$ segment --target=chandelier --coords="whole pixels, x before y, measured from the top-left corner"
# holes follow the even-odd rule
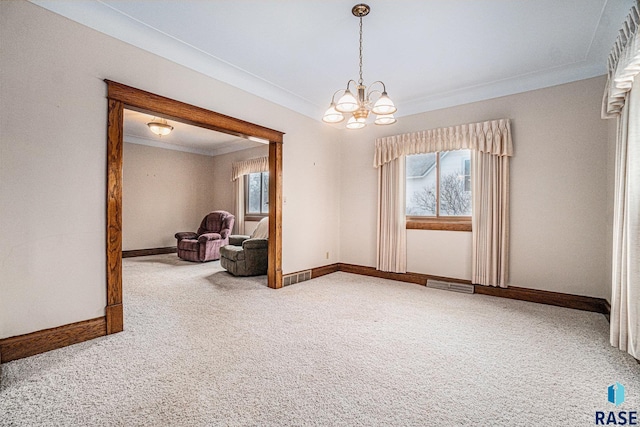
[[[372,83],[368,91],[363,82],[363,50],[362,46],[363,34],[362,18],[370,13],[370,7],[365,4],[357,4],[352,9],[352,14],[359,19],[359,81],[349,80],[345,89],[338,90],[333,95],[330,106],[324,114],[322,120],[327,123],[340,123],[345,119],[345,115],[350,116],[345,127],[349,129],[359,129],[365,127],[370,113],[377,115],[373,123],[379,125],[388,125],[397,122],[393,115],[397,110],[392,100],[388,97],[384,83],[380,81]],[[371,89],[376,83],[381,86],[382,91]],[[351,92],[350,87],[352,83],[355,85],[356,95]],[[342,94],[336,104],[335,99],[338,94]],[[377,100],[373,103],[372,97],[378,96]]]

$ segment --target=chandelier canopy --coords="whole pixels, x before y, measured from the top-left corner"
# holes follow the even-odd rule
[[[388,125],[397,122],[393,115],[397,110],[392,100],[388,97],[384,83],[380,81],[376,81],[367,89],[363,82],[363,50],[362,46],[363,34],[362,18],[370,13],[370,7],[365,4],[357,4],[352,9],[352,14],[359,19],[359,81],[349,80],[345,89],[338,90],[334,94],[329,107],[324,114],[322,120],[327,123],[339,123],[345,120],[345,115],[349,118],[346,125],[347,129],[359,129],[365,127],[370,113],[377,115],[373,123],[380,125]],[[355,85],[356,96],[350,90],[351,82]],[[381,87],[382,91],[371,89],[376,83]],[[335,99],[337,94],[342,94],[336,104]],[[377,101],[373,102],[374,96],[378,96]]]

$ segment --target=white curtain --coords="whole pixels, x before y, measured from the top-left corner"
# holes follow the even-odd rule
[[[406,226],[405,203],[405,157],[401,156],[379,167],[378,172],[378,222],[377,245],[377,270],[400,273],[406,273]]]
[[[472,259],[472,283],[492,286],[507,287],[508,271],[509,225],[509,157],[489,154],[478,151],[472,151],[472,238],[473,242]]]
[[[232,180],[234,183],[235,215],[234,234],[244,234],[245,230],[244,212],[245,212],[244,176],[252,173],[265,172],[269,171],[269,159],[267,155],[263,157],[255,158],[233,163],[232,166]]]
[[[375,144],[374,167],[379,168],[378,227],[377,269],[385,271],[406,272],[405,174],[404,169],[406,155],[465,149],[472,150],[472,193],[472,228],[473,232],[472,265],[472,277],[475,284],[507,287],[509,236],[509,159],[513,154],[510,119],[501,119],[410,133],[377,139]]]
[[[244,185],[244,179],[236,179],[234,182],[235,211],[236,213],[235,217],[234,230],[235,228],[234,234],[245,234],[245,225],[244,216],[245,208]]]
[[[640,22],[637,3],[625,21],[609,58],[608,80],[603,99],[602,114],[604,118],[617,118],[617,130],[615,176],[613,240],[611,315],[610,320],[610,341],[612,345],[631,354],[635,359],[640,359],[640,91],[638,74],[640,73],[640,40],[638,28]]]

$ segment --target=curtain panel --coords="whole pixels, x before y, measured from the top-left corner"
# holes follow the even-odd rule
[[[378,222],[377,245],[377,270],[398,273],[406,273],[406,225],[405,202],[405,157],[401,156],[381,166],[378,170]]]
[[[640,89],[637,76],[640,72],[639,8],[637,1],[625,21],[609,58],[608,79],[603,98],[602,111],[602,118],[617,118],[617,124],[613,232],[611,312],[610,317],[610,344],[640,360],[640,163]]]

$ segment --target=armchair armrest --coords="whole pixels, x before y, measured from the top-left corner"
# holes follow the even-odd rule
[[[199,236],[195,233],[191,232],[179,232],[175,234],[175,238],[179,240],[186,239],[195,239]]]
[[[268,239],[258,238],[251,238],[246,240],[242,243],[242,247],[245,249],[264,249],[268,248]]]
[[[241,246],[244,241],[250,238],[250,236],[246,235],[232,235],[230,236],[229,237],[229,244],[235,246]]]
[[[221,239],[221,238],[220,234],[216,233],[203,233],[205,234],[201,234],[198,238],[198,242],[201,243],[205,243],[208,241],[217,240]]]

